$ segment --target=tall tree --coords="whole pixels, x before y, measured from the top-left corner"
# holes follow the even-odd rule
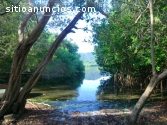
[[[7,113],[13,111],[13,113],[22,113],[24,110],[26,102],[27,97],[31,90],[34,85],[39,78],[48,63],[51,59],[55,51],[58,47],[67,34],[71,32],[78,20],[82,18],[83,12],[79,12],[75,17],[69,24],[61,33],[53,43],[50,48],[48,52],[36,70],[22,89],[21,91],[20,89],[22,72],[25,64],[26,59],[31,47],[36,41],[42,32],[45,26],[50,18],[52,14],[52,9],[49,10],[51,11],[45,11],[41,19],[38,23],[29,34],[25,38],[24,31],[24,30],[28,21],[35,13],[36,12],[31,12],[25,16],[25,17],[21,23],[20,23],[18,31],[19,37],[19,42],[20,42],[16,49],[14,53],[12,66],[9,79],[8,86],[2,99],[1,102],[0,117],[4,116]],[[53,7],[55,3],[55,0],[49,0],[47,5],[48,9]]]
[[[148,82],[149,82],[148,86],[143,94],[139,100],[136,104],[130,116],[129,116],[127,124],[135,124],[139,114],[143,107],[145,103],[151,94],[156,85],[163,79],[167,77],[166,62],[167,58],[166,49],[167,45],[165,41],[167,40],[165,35],[166,31],[166,21],[164,16],[166,12],[166,1],[160,0],[154,2],[154,9],[153,4],[151,0],[147,3],[146,1],[133,1],[127,2],[119,1],[123,3],[120,8],[112,12],[106,22],[105,21],[99,26],[95,27],[95,32],[96,30],[95,36],[95,40],[98,44],[96,49],[97,57],[98,64],[105,68],[103,69],[112,73],[119,71],[119,73],[123,73],[127,74],[125,70],[129,70],[131,73],[135,74],[139,72],[139,75],[142,79],[142,73],[146,71],[146,69],[150,72],[146,72],[146,76],[150,75],[151,71],[151,77]],[[132,79],[134,83],[135,78],[133,75]],[[145,69],[141,67],[145,67],[149,66]],[[134,6],[128,6],[132,4]],[[153,11],[156,13],[153,15]],[[160,10],[158,11],[154,11],[155,10]],[[150,18],[150,21],[147,20]]]
[[[135,125],[139,114],[148,98],[149,98],[152,92],[155,87],[163,78],[167,77],[167,70],[166,70],[159,74],[157,74],[156,69],[155,59],[154,48],[154,22],[153,5],[153,1],[151,0],[149,0],[150,17],[150,20],[151,34],[150,46],[151,52],[151,56],[152,72],[152,77],[149,84],[148,85],[145,91],[140,98],[133,109],[128,120],[128,125]]]

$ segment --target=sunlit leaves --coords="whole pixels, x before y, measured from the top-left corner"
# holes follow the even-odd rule
[[[68,41],[63,41],[62,45],[60,46],[55,54],[55,55],[54,59],[53,57],[50,63],[47,67],[44,73],[45,74],[51,75],[53,77],[67,77],[76,76],[80,73],[84,72],[84,67],[82,61],[80,61],[79,57],[80,57],[78,53],[77,55],[78,46],[76,44],[72,43],[71,43]]]
[[[159,17],[154,17],[155,23],[157,23],[161,22]]]
[[[95,32],[94,38],[98,45],[95,50],[96,50],[96,57],[97,62],[104,70],[112,72],[118,72],[126,74],[128,70],[132,74],[130,75],[135,75],[134,80],[136,75],[138,80],[140,76],[144,80],[141,74],[145,74],[149,75],[149,71],[151,71],[151,67],[150,42],[150,34],[149,11],[146,10],[143,14],[143,8],[138,8],[134,6],[122,5],[121,10],[117,10],[112,13],[107,21],[103,21],[100,25],[95,25],[94,28]],[[154,43],[155,50],[156,70],[160,72],[160,71],[164,70],[165,66],[166,66],[165,62],[167,61],[167,38],[166,36],[167,24],[165,15],[167,14],[167,11],[164,11],[166,6],[164,6],[166,2],[161,0],[156,2],[154,7],[154,11],[155,19],[154,17],[155,25],[155,45]],[[142,13],[141,17],[136,21],[136,20],[141,13]]]

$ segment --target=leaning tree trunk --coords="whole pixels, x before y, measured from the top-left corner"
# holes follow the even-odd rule
[[[166,77],[167,77],[167,70],[164,71],[164,72],[157,76],[152,77],[152,80],[151,78],[150,82],[145,91],[140,98],[133,109],[131,114],[128,118],[127,121],[127,125],[135,125],[136,122],[139,114],[148,98],[149,98],[152,92],[155,87],[160,81]]]
[[[31,91],[33,87],[41,75],[43,71],[49,62],[52,58],[53,55],[59,46],[60,44],[66,36],[68,33],[73,32],[75,32],[71,30],[74,28],[76,28],[75,25],[82,16],[83,14],[82,10],[81,12],[79,12],[71,22],[61,33],[53,43],[50,48],[48,52],[45,56],[44,58],[36,70],[26,84],[20,92],[16,102],[15,105],[14,109],[17,111],[22,112],[23,112],[25,105],[27,97]]]
[[[26,102],[26,100],[33,87],[39,78],[45,68],[51,59],[54,53],[67,34],[71,32],[75,32],[71,29],[76,28],[75,25],[79,19],[81,19],[83,12],[79,12],[71,22],[61,33],[54,42],[50,48],[48,52],[36,70],[30,78],[24,87],[20,91],[20,82],[17,82],[20,80],[22,72],[22,69],[24,65],[26,57],[29,51],[31,45],[29,44],[25,44],[25,48],[21,50],[28,50],[24,52],[24,51],[18,54],[16,50],[15,54],[14,59],[12,67],[11,74],[9,82],[9,85],[5,93],[2,101],[2,105],[1,109],[0,116],[1,117],[8,112],[11,108],[12,107],[13,112],[16,113],[22,113],[24,110]],[[17,62],[16,64],[15,61],[22,61],[22,64],[21,62],[19,66]],[[19,71],[15,73],[14,72],[14,71]],[[22,48],[22,43],[20,45]],[[14,79],[17,78],[17,81]],[[17,65],[18,67],[14,67]],[[17,75],[14,74],[18,73],[17,74]],[[19,46],[18,49],[20,48]],[[33,37],[32,39],[34,39]],[[19,73],[19,77],[18,75]],[[17,57],[19,58],[16,58]]]
[[[19,94],[21,82],[22,73],[26,58],[27,58],[27,55],[30,50],[30,49],[35,42],[38,38],[42,32],[45,26],[50,18],[51,17],[47,15],[51,15],[53,13],[51,11],[49,12],[50,11],[46,12],[42,18],[35,28],[32,31],[26,39],[24,39],[24,27],[25,27],[27,22],[31,17],[33,14],[33,12],[28,14],[23,20],[21,23],[20,23],[18,32],[19,36],[19,44],[15,51],[13,58],[13,62],[12,64],[8,86],[1,100],[1,104],[0,102],[1,107],[0,112],[0,117],[4,116],[7,113],[12,111],[13,110],[12,107],[14,106]],[[48,7],[52,8],[55,2],[53,1],[55,0],[50,0],[48,3]]]
[[[145,103],[150,96],[152,92],[155,87],[160,81],[166,77],[167,77],[167,70],[166,70],[160,74],[158,75],[157,75],[155,66],[155,62],[154,45],[154,27],[153,23],[154,25],[153,18],[153,4],[152,0],[148,1],[150,2],[150,14],[151,30],[151,40],[150,44],[151,52],[152,70],[152,74],[153,76],[150,81],[150,82],[145,91],[140,98],[133,109],[131,114],[130,115],[127,119],[127,124],[130,125],[135,125],[136,122],[140,112],[142,109]]]
[[[73,32],[72,28],[78,28],[76,27],[75,26],[76,22],[80,19],[83,14],[83,12],[79,12],[72,21],[62,32],[54,42],[50,48],[48,52],[45,57],[36,70],[21,91],[20,88],[22,72],[25,62],[26,59],[31,47],[36,41],[42,32],[45,26],[50,18],[52,11],[48,11],[46,12],[45,12],[42,18],[35,28],[32,31],[27,37],[28,38],[24,39],[24,27],[26,26],[27,22],[31,17],[34,13],[30,13],[30,14],[26,16],[19,26],[19,33],[18,31],[19,37],[19,41],[20,43],[16,50],[14,54],[12,66],[9,79],[8,86],[2,99],[0,104],[1,106],[0,113],[0,117],[4,116],[8,112],[12,110],[16,113],[21,112],[25,109],[26,100],[34,85],[37,81],[45,68],[52,57],[54,53],[62,41],[66,36],[68,33]],[[49,0],[47,7],[52,8],[54,4],[57,1],[53,0]],[[97,8],[96,8],[99,12],[107,17],[108,17],[108,15],[104,13],[103,9]]]

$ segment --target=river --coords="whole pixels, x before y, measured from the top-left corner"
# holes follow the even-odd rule
[[[85,78],[82,82],[77,88],[73,87],[69,84],[68,85],[64,84],[59,85],[55,85],[51,87],[45,88],[47,87],[41,87],[43,88],[38,87],[34,88],[29,99],[30,99],[35,102],[40,103],[46,103],[50,105],[54,108],[59,109],[62,111],[69,111],[67,112],[77,111],[81,112],[96,111],[103,109],[112,109],[116,108],[120,110],[130,108],[135,104],[137,100],[140,96],[143,91],[137,90],[138,91],[134,91],[128,90],[124,91],[115,93],[115,88],[110,86],[108,87],[109,91],[102,95],[103,91],[103,85],[100,80],[105,80],[109,78],[109,76],[101,76],[98,67],[87,67],[86,70]]]
[[[103,106],[111,107],[111,105],[113,106],[113,104],[110,104],[107,102],[99,101],[97,98],[97,91],[101,80],[107,79],[110,77],[108,76],[101,76],[98,67],[86,67],[86,71],[85,78],[80,86],[74,90],[65,86],[55,86],[53,87],[54,89],[48,91],[48,90],[43,89],[43,90],[35,88],[32,93],[38,95],[38,93],[43,93],[43,94],[34,98],[33,97],[33,101],[39,102],[43,102],[48,104],[55,108],[57,108],[61,110],[67,110],[70,112],[75,110],[76,111],[85,112],[94,110],[98,110],[102,108],[103,108]],[[69,93],[69,97],[68,95]]]

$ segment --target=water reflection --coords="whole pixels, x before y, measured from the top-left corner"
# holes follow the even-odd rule
[[[60,82],[62,83],[61,85],[57,85],[50,87],[52,89],[48,90],[47,89],[43,90],[40,90],[40,92],[45,93],[40,97],[41,101],[44,101],[49,104],[53,107],[59,109],[63,111],[66,110],[68,110],[68,112],[76,111],[85,112],[98,110],[103,109],[118,107],[126,107],[128,102],[114,101],[107,101],[109,100],[103,101],[97,99],[98,91],[100,90],[99,87],[101,86],[100,82],[109,78],[109,76],[104,76],[106,77],[101,76],[99,71],[98,68],[99,67],[87,67],[85,71],[85,78],[78,88],[74,87],[71,86],[69,80],[67,80],[69,84],[65,84],[67,83],[63,81]],[[35,92],[38,93],[40,89],[36,89]]]
[[[89,67],[85,67],[85,80],[96,80],[100,78],[101,77],[100,72],[97,66],[87,66]]]
[[[79,96],[77,98],[78,101],[86,101],[84,100],[95,101],[96,99],[96,93],[97,89],[100,84],[100,80],[84,80],[82,85],[78,88],[78,92]]]
[[[76,86],[74,87],[75,84],[66,80],[69,82],[65,82],[64,79],[62,81],[60,78],[59,82],[63,84],[58,85],[53,82],[49,84],[53,86],[49,88],[51,90],[43,89],[39,90],[39,88],[34,90],[35,93],[42,92],[43,94],[39,99],[35,98],[39,101],[45,99],[45,102],[53,106],[51,107],[57,108],[63,110],[73,111],[75,110],[84,112],[95,110],[97,110],[103,107],[102,105],[107,105],[102,103],[105,103],[103,102],[99,102],[96,97],[96,95],[98,87],[100,84],[101,79],[105,79],[101,77],[100,72],[98,69],[98,67],[89,67],[85,68],[85,78],[82,82],[79,80],[80,84],[81,82],[82,84],[76,88]],[[77,81],[77,84],[75,85],[79,85]],[[52,85],[56,84],[55,85],[55,86]],[[75,92],[76,90],[76,94]]]
[[[39,87],[34,89],[32,93],[37,93],[34,95],[38,95],[38,97],[33,97],[34,100],[35,98],[35,102],[42,102],[50,104],[53,108],[59,109],[63,111],[68,109],[68,112],[77,111],[84,112],[101,110],[102,109],[111,109],[115,108],[120,109],[128,108],[132,106],[136,103],[136,101],[144,90],[136,89],[131,90],[133,89],[126,89],[116,85],[114,85],[112,81],[108,80],[105,80],[109,77],[104,77],[100,76],[100,71],[98,75],[95,75],[98,73],[93,71],[98,71],[98,67],[90,67],[86,69],[85,79],[83,80],[80,79],[76,84],[71,81],[67,78],[67,82],[63,80],[64,81],[60,80],[61,84],[58,85],[56,79],[54,83],[49,84],[52,86],[40,88]],[[151,97],[155,96],[159,97],[158,93],[153,93]],[[167,95],[165,90],[162,94]],[[39,93],[43,93],[39,95]]]

